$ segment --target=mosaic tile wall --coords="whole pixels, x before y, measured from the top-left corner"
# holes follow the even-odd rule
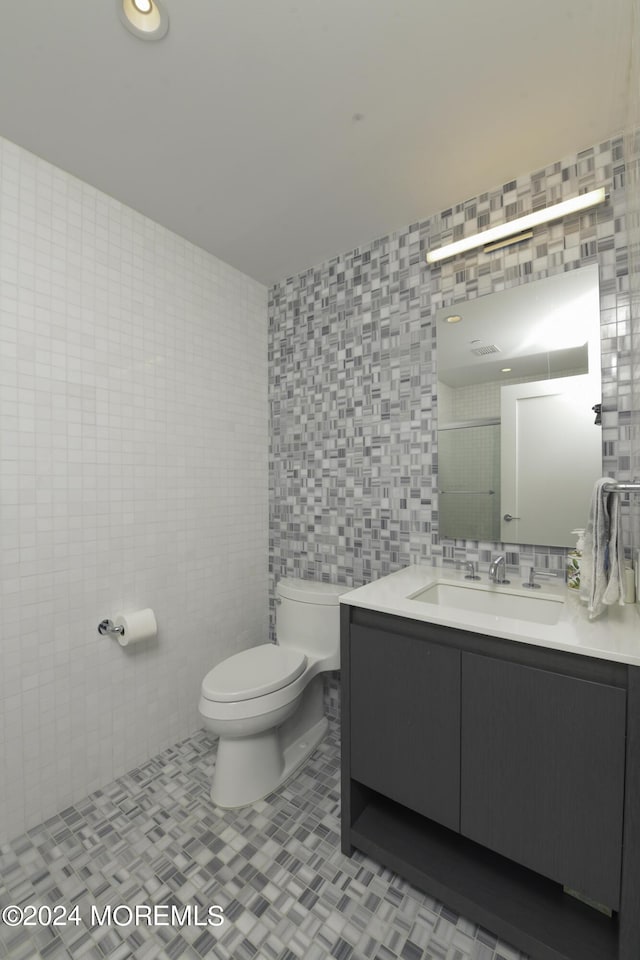
[[[633,478],[640,479],[640,0],[633,0],[633,23],[630,66],[629,71],[629,93],[627,105],[627,136],[625,140],[626,166],[628,257],[630,297],[632,395],[632,420],[630,428],[630,436]],[[632,545],[635,552],[640,550],[640,495],[632,497]],[[636,556],[640,565],[640,552]]]
[[[600,267],[603,403],[603,473],[625,478],[630,470],[629,424],[631,399],[629,301],[625,223],[624,140],[621,136],[580,152],[357,249],[345,253],[274,286],[269,294],[269,383],[271,414],[270,463],[270,579],[291,575],[359,585],[413,562],[453,564],[466,558],[477,560],[486,571],[491,555],[504,550],[511,568],[534,566],[563,572],[566,551],[554,547],[440,539],[437,494],[437,392],[435,388],[436,343],[431,318],[440,307],[595,262]],[[478,251],[433,268],[424,262],[428,248],[588,190],[604,184],[610,196],[605,207],[537,229],[533,241],[488,255]]]

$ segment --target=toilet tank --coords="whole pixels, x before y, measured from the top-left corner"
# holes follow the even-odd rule
[[[294,578],[286,578],[279,581],[276,588],[276,635],[279,644],[301,650],[309,656],[323,661],[322,670],[334,670],[340,668],[340,618],[339,597],[350,589],[344,586]]]

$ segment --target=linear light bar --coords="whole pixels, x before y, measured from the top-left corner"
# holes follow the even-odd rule
[[[483,247],[483,252],[488,253],[512,245],[518,244],[530,239],[533,237],[533,230],[530,229],[525,231],[490,243],[486,243]]]
[[[487,244],[491,244],[540,225],[592,207],[605,201],[606,197],[605,187],[601,187],[594,190],[531,213],[517,219],[509,221],[427,253],[426,257],[427,263],[435,263]]]

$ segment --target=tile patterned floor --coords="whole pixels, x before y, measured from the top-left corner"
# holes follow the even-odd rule
[[[78,904],[77,925],[28,927],[0,925],[0,958],[59,960],[157,960],[365,960],[525,960],[520,953],[496,940],[491,934],[455,914],[359,853],[349,860],[339,850],[339,733],[336,724],[304,768],[281,791],[242,811],[222,811],[212,806],[208,794],[216,747],[200,732],[0,849],[0,909],[10,904],[62,905],[67,912]],[[190,923],[168,926],[168,910],[156,925],[127,923],[134,905],[191,905]],[[206,924],[210,905],[221,905],[226,921],[219,927]],[[111,924],[92,922],[92,905],[102,917],[109,904],[113,911]]]

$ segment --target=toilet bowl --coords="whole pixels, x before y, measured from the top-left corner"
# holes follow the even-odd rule
[[[202,683],[199,710],[204,728],[219,740],[211,797],[216,805],[227,808],[243,806],[262,798],[284,783],[311,753],[323,737],[328,725],[324,712],[323,672],[339,669],[339,596],[347,590],[336,585],[293,579],[282,579],[276,587],[276,628],[277,644],[265,643],[231,656],[209,671]]]

